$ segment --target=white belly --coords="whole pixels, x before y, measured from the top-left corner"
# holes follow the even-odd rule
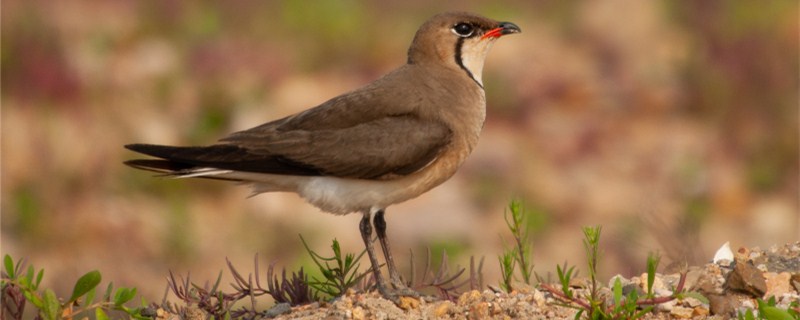
[[[318,176],[293,176],[229,171],[218,176],[222,177],[239,180],[251,185],[254,195],[266,192],[295,192],[311,204],[327,212],[341,215],[369,210],[376,208],[385,208],[390,205],[408,200],[422,193],[411,189],[403,179],[397,180],[368,180]]]

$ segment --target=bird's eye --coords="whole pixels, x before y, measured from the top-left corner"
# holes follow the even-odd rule
[[[471,36],[474,32],[474,28],[471,24],[465,23],[458,23],[450,30],[455,33],[457,36],[462,37],[467,37]]]

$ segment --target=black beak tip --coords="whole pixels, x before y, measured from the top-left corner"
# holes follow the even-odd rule
[[[516,24],[509,22],[502,22],[498,24],[501,29],[502,27],[502,34],[504,35],[516,33],[520,33],[521,29]]]

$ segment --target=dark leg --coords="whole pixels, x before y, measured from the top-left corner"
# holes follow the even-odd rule
[[[387,265],[392,286],[396,288],[401,288],[406,287],[400,278],[399,274],[396,269],[386,235],[386,223],[384,217],[384,210],[376,211],[373,221],[377,234],[378,239],[382,248]]]
[[[386,261],[392,286],[397,290],[398,294],[406,296],[418,296],[418,293],[410,289],[402,280],[399,273],[396,269],[386,235],[386,222],[384,218],[384,211],[383,209],[376,212],[373,221]]]
[[[370,220],[371,212],[365,212],[363,217],[360,222],[359,226],[361,235],[365,245],[370,262],[372,266],[372,269],[378,291],[385,297],[391,300],[394,295],[390,294],[387,289],[386,284],[380,272],[380,265],[374,252],[372,233],[372,227]]]

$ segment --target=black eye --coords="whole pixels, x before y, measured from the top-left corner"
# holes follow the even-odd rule
[[[451,29],[454,33],[460,37],[467,37],[471,36],[474,32],[474,28],[471,24],[465,23],[458,23]]]

